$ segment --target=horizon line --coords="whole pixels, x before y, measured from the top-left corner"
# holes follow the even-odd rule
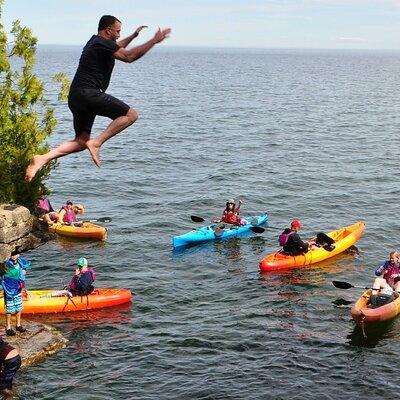
[[[197,45],[165,45],[161,47],[157,47],[157,49],[167,48],[172,49],[176,48],[211,49],[243,50],[331,50],[354,51],[400,51],[400,48],[375,48],[345,47],[263,47],[225,46],[219,46]],[[49,43],[38,43],[37,46],[49,46],[72,47],[78,47],[82,48],[85,44],[71,44]]]

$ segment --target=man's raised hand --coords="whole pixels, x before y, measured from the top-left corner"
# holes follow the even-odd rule
[[[161,29],[159,28],[155,35],[153,39],[154,39],[155,43],[159,43],[164,40],[164,39],[169,37],[169,35],[171,32],[171,28],[167,28]]]
[[[141,31],[142,30],[145,28],[149,27],[145,25],[142,25],[140,26],[136,29],[134,33],[135,37],[137,37]]]

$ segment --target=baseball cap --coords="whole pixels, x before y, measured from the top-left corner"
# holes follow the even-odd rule
[[[292,219],[291,226],[292,227],[301,228],[302,226],[301,222],[299,221],[301,220],[295,219],[293,221]]]
[[[83,267],[88,265],[88,262],[86,258],[82,257],[78,259],[77,264],[79,267]]]

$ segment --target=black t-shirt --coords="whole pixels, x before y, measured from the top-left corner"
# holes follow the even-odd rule
[[[71,85],[71,90],[76,89],[98,89],[105,91],[108,87],[115,62],[113,55],[119,48],[119,45],[115,42],[97,35],[93,35],[84,48],[81,55],[77,71]]]
[[[288,239],[286,244],[283,247],[283,252],[286,254],[293,254],[291,255],[305,253],[307,252],[309,248],[308,243],[303,242],[300,237],[295,231],[294,233],[290,235]]]

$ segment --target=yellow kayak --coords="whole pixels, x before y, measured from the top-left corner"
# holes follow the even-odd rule
[[[322,247],[310,250],[306,253],[294,256],[286,255],[279,251],[266,256],[259,263],[259,265],[261,272],[266,272],[308,266],[332,257],[341,253],[356,243],[361,236],[362,236],[365,229],[365,225],[362,221],[330,232],[327,235],[336,241],[334,242],[335,249],[329,252]]]
[[[107,235],[107,229],[101,226],[94,224],[90,222],[81,222],[79,226],[74,225],[70,225],[59,223],[53,223],[49,224],[49,231],[64,236],[72,238],[82,239],[99,240],[105,240]]]

